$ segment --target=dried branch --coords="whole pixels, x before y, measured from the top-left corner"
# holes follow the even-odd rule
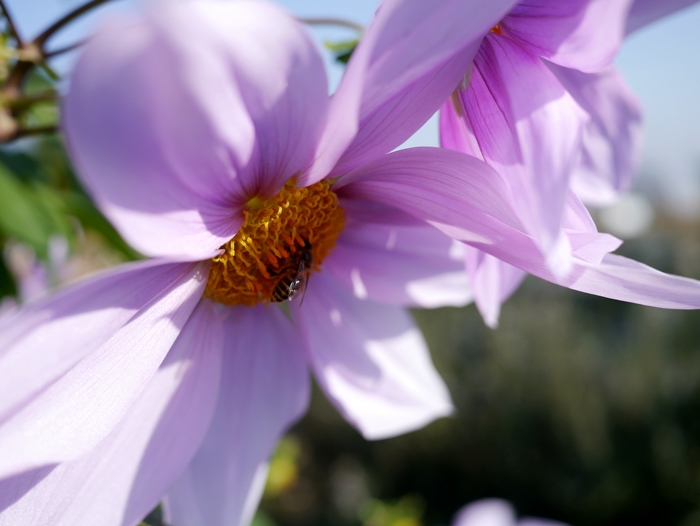
[[[69,23],[88,11],[111,0],[93,0],[69,13],[57,21],[48,28],[39,35],[33,42],[43,49],[45,42],[55,33]]]
[[[12,35],[16,41],[19,48],[23,44],[18,31],[10,14],[5,5],[4,0],[0,0],[0,8],[2,12],[8,23],[9,28]]]
[[[9,140],[10,141],[15,140],[20,138],[33,136],[42,135],[50,133],[54,133],[58,131],[58,125],[47,125],[45,126],[38,126],[27,128],[19,128]]]
[[[44,58],[49,59],[60,55],[74,50],[83,45],[87,40],[82,40],[75,43],[55,50],[48,52],[44,52]]]

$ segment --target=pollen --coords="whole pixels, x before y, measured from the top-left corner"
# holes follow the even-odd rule
[[[233,239],[220,248],[224,251],[213,259],[204,296],[223,304],[252,306],[258,303],[267,303],[280,300],[280,287],[295,281],[302,260],[311,264],[303,270],[308,274],[320,271],[320,266],[335,244],[345,222],[345,217],[336,195],[325,180],[304,188],[297,188],[289,181],[276,196],[265,200],[255,197],[249,200],[244,215],[244,223]]]
[[[491,32],[499,35],[503,35],[503,32],[499,24],[497,24],[489,31]]]

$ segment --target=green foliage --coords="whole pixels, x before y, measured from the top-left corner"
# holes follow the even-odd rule
[[[424,512],[424,505],[420,497],[413,495],[409,495],[395,501],[390,501],[372,500],[365,505],[361,511],[361,515],[363,520],[363,526],[422,526],[421,518]]]
[[[4,32],[0,34],[0,81],[4,81],[7,77],[9,73],[10,62],[14,57],[16,53],[14,49],[8,44],[9,36]]]
[[[30,245],[40,257],[45,258],[49,239],[54,234],[59,233],[67,236],[71,229],[67,219],[60,211],[60,201],[49,189],[36,185],[30,185],[20,181],[4,166],[0,165],[0,233],[5,237],[11,237]]]
[[[9,271],[5,263],[4,258],[0,257],[0,298],[7,296],[15,296],[17,292],[15,284]],[[1,247],[3,243],[0,243]]]
[[[76,219],[82,230],[93,230],[99,233],[108,244],[128,260],[140,259],[140,255],[127,245],[112,226],[97,209],[78,182],[70,166],[61,142],[58,138],[44,138],[37,141],[31,150],[16,151],[0,150],[0,233],[26,243],[32,247],[41,259],[45,258],[48,239],[53,235],[62,235],[72,246],[76,231]]]
[[[255,516],[250,526],[277,526],[277,524],[267,515],[263,512],[259,511]]]
[[[297,481],[299,466],[299,459],[301,452],[301,447],[297,440],[292,436],[287,436],[280,441],[274,454],[270,462],[270,467],[264,495],[268,498],[273,498],[281,494]]]
[[[17,178],[25,182],[33,181],[41,171],[40,165],[36,158],[23,151],[11,151],[0,149],[0,162]]]
[[[161,505],[159,504],[155,509],[150,512],[144,520],[139,526],[167,526],[163,519],[163,510]]]
[[[59,113],[57,102],[57,97],[51,77],[55,75],[51,70],[34,68],[27,77],[24,84],[24,93],[28,104],[22,114],[20,121],[23,128],[32,128],[57,125]]]
[[[333,53],[336,61],[346,65],[351,57],[359,41],[357,38],[352,40],[336,42],[324,42],[325,47]]]
[[[0,149],[0,252],[5,245],[5,241],[11,239],[25,244],[32,248],[40,260],[47,261],[49,240],[56,235],[67,240],[71,249],[75,250],[85,233],[96,232],[106,248],[113,252],[117,260],[134,260],[142,257],[128,245],[95,206],[78,181],[69,163],[60,138],[55,136],[34,139],[24,148]],[[16,294],[16,287],[4,261],[0,265],[0,297]]]

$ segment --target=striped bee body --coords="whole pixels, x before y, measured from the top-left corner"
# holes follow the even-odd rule
[[[309,243],[305,247],[298,252],[296,264],[293,272],[287,273],[281,277],[272,292],[271,297],[272,302],[292,301],[296,296],[301,296],[303,302],[303,297],[313,265],[313,257]]]

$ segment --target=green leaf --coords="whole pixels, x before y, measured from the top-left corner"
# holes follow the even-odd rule
[[[258,511],[252,521],[251,526],[278,526],[275,522],[262,511]]]
[[[67,239],[71,238],[75,230],[70,218],[66,213],[63,192],[42,184],[33,184],[32,188],[40,205],[49,219],[51,232],[50,235],[58,234]]]
[[[5,167],[0,164],[0,233],[5,237],[13,237],[32,246],[39,256],[45,258],[49,239],[52,234],[58,230],[54,224],[55,214],[47,209],[45,196],[41,196],[29,186],[21,182]]]
[[[57,188],[70,188],[78,190],[84,193],[72,169],[64,147],[62,138],[59,136],[45,136],[36,142],[32,149],[32,153],[40,165],[42,179]]]
[[[335,55],[335,60],[346,65],[359,42],[358,38],[353,40],[336,42],[324,42],[324,46]]]
[[[20,179],[25,182],[36,180],[40,180],[41,165],[34,157],[23,151],[16,151],[0,149],[0,163],[4,164],[12,173]]]
[[[57,125],[59,113],[58,110],[58,105],[54,102],[38,102],[31,105],[24,113],[22,121],[23,128],[31,128],[43,126],[52,126]]]
[[[59,234],[67,238],[72,246],[75,232],[74,223],[76,218],[84,229],[97,231],[108,244],[119,252],[128,260],[140,259],[143,257],[129,246],[99,211],[85,192],[72,170],[60,137],[43,137],[34,142],[29,151],[16,151],[0,150],[0,162],[9,168],[10,178],[14,178],[15,193],[30,194],[29,202],[39,208],[48,225],[49,234]],[[44,241],[47,237],[33,237],[33,242],[29,241],[26,233],[19,235],[9,222],[10,218],[3,219],[2,201],[0,199],[0,231],[26,242],[36,248],[36,243]],[[45,251],[37,249],[38,254],[41,258]],[[32,214],[36,215],[35,209]]]
[[[24,93],[31,94],[42,93],[54,89],[54,82],[46,72],[39,68],[32,68],[32,69],[25,79],[23,86]]]

